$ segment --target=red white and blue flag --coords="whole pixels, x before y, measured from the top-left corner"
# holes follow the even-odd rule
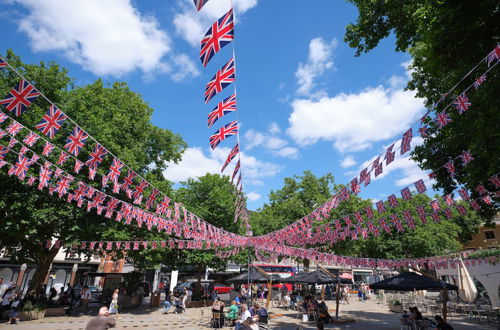
[[[69,159],[70,155],[63,151],[62,150],[59,156],[58,160],[56,164],[58,165],[62,165]]]
[[[104,156],[108,153],[106,149],[102,146],[100,144],[96,144],[96,145],[90,156],[90,157],[85,164],[92,170],[96,170],[102,161]]]
[[[7,62],[4,61],[3,58],[0,57],[0,69],[2,69],[6,67],[7,67]]]
[[[28,170],[31,165],[29,158],[19,155],[17,162],[9,169],[8,174],[11,175],[16,175],[20,180],[24,180]]]
[[[239,171],[240,167],[240,161],[239,159],[233,171],[232,177],[231,179],[231,183],[233,183],[233,181],[236,175]]]
[[[486,74],[483,74],[477,78],[474,82],[473,85],[476,90],[485,82],[487,77]]]
[[[466,94],[464,92],[456,98],[453,102],[460,115],[461,114],[468,110],[471,105],[471,103],[468,98]]]
[[[236,111],[236,94],[233,94],[227,98],[217,104],[217,105],[208,115],[208,126],[209,128],[219,119],[228,113]]]
[[[40,96],[40,93],[30,83],[23,79],[12,89],[9,94],[6,95],[4,99],[0,100],[0,104],[4,105],[7,110],[14,113],[15,116],[20,116],[31,104],[34,100]]]
[[[219,143],[227,138],[228,136],[235,135],[238,133],[238,128],[237,121],[233,121],[218,129],[214,134],[210,136],[210,145],[212,149],[215,149]]]
[[[0,124],[2,124],[5,120],[9,118],[5,113],[1,112],[0,113]]]
[[[219,70],[218,70],[211,80],[207,83],[206,87],[205,96],[205,103],[208,103],[211,99],[215,95],[220,92],[226,87],[235,81],[235,67],[234,58],[232,58]]]
[[[469,163],[474,159],[470,151],[466,151],[461,155],[460,156],[463,165],[467,165]]]
[[[67,117],[62,111],[52,104],[49,109],[40,122],[34,127],[39,130],[44,134],[50,138],[53,138],[54,136],[60,129]]]
[[[231,9],[215,22],[207,31],[201,42],[200,59],[204,67],[205,67],[213,56],[222,48],[229,43],[234,39],[234,31],[233,10]]]
[[[167,212],[169,206],[170,200],[170,198],[166,196],[164,196],[163,201],[157,205],[156,214],[162,215],[163,214]]]
[[[32,147],[40,137],[36,134],[35,133],[30,131],[23,140],[24,143],[29,146]]]
[[[239,144],[236,144],[231,151],[228,156],[221,170],[221,174],[229,164],[239,153]]]
[[[15,136],[20,132],[23,127],[24,126],[19,123],[20,122],[14,121],[7,127],[6,131],[12,136]]]
[[[124,165],[119,159],[115,158],[114,158],[111,166],[109,172],[106,177],[113,182],[117,183],[119,177],[121,173],[121,171]]]
[[[54,149],[56,147],[49,142],[47,140],[43,149],[42,154],[44,156],[49,156],[52,152]]]
[[[441,111],[443,112],[438,112],[436,115],[435,120],[439,128],[441,129],[447,125],[449,123],[453,121],[451,119],[445,110]]]
[[[197,11],[200,11],[202,8],[209,0],[193,0],[194,2],[195,8],[196,6]]]
[[[39,179],[38,190],[42,190],[45,187],[47,187],[50,180],[51,179],[52,171],[49,170],[49,167],[43,166],[41,166],[40,169],[39,175]]]
[[[76,157],[79,153],[82,147],[84,146],[85,142],[89,136],[84,130],[77,126],[75,126],[72,132],[68,137],[67,141],[64,147],[67,150],[73,155]]]
[[[494,50],[489,53],[486,58],[487,59],[488,67],[492,64],[491,63],[495,61],[500,59],[500,45],[497,45],[494,49]]]

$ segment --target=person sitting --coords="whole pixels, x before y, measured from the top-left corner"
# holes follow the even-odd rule
[[[225,317],[233,322],[238,318],[239,310],[238,306],[235,300],[234,299],[231,303],[231,305],[229,308],[228,312],[225,316]]]
[[[98,316],[91,319],[90,319],[85,328],[85,330],[103,330],[114,327],[116,324],[116,320],[114,319],[109,317],[109,312],[107,307],[101,307],[99,311]]]
[[[254,320],[258,322],[258,324],[266,324],[267,326],[269,317],[267,310],[263,307],[260,307],[258,303],[255,303],[253,307],[250,311],[253,319]]]
[[[222,327],[224,324],[224,315],[223,310],[225,305],[224,304],[221,300],[220,297],[217,297],[212,306],[212,313],[216,313],[219,314],[219,322],[218,320],[219,327]]]
[[[245,325],[243,324],[248,318],[252,319],[251,316],[250,312],[249,312],[246,304],[242,304],[241,307],[241,314],[239,320],[236,320],[235,330],[241,330],[245,329]]]
[[[410,311],[410,315],[409,313],[408,320],[411,321],[422,320],[423,318],[421,312],[419,312],[417,307],[410,307],[409,309]]]
[[[171,291],[169,291],[166,296],[165,299],[164,303],[163,314],[168,314],[168,312],[172,306],[173,304],[173,292]]]
[[[251,317],[248,317],[242,324],[242,330],[259,330],[259,327],[255,321],[253,321]]]
[[[327,323],[331,322],[332,317],[331,316],[328,311],[328,308],[325,302],[323,301],[317,305],[318,317],[318,323],[326,324]]]
[[[453,330],[454,328],[446,322],[444,320],[440,315],[436,315],[435,318],[435,319],[437,323],[436,328],[442,330]]]
[[[288,293],[284,293],[284,294],[282,298],[282,303],[284,308],[287,309],[291,306],[291,298],[289,294]]]

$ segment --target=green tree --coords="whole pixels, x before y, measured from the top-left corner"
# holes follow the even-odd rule
[[[347,26],[344,40],[356,50],[356,56],[374,49],[382,39],[393,33],[396,38],[396,50],[408,52],[412,57],[412,78],[408,84],[408,89],[417,91],[417,96],[425,99],[427,106],[431,107],[489,52],[500,42],[500,7],[496,0],[487,0],[475,2],[465,0],[421,1],[403,1],[349,0],[359,9],[359,16],[356,22]],[[462,184],[473,193],[474,198],[479,196],[473,189],[480,183],[486,183],[489,177],[498,172],[500,167],[499,146],[500,132],[497,127],[500,117],[498,110],[500,81],[496,77],[499,71],[497,66],[488,75],[487,82],[476,91],[470,91],[468,95],[472,103],[472,108],[460,116],[454,109],[447,110],[453,121],[438,133],[426,139],[423,145],[416,148],[412,156],[422,168],[435,170],[451,159],[466,150],[470,150],[476,159],[463,169],[459,167],[454,180],[443,171],[437,171],[437,187],[444,189],[445,193],[451,192],[458,184]],[[431,111],[440,111],[464,88],[472,83],[487,67],[484,63],[479,69],[462,82],[452,94]],[[492,207],[484,207],[480,213],[486,219],[491,219],[498,210],[498,198]],[[436,133],[436,128],[428,121],[430,133]],[[492,185],[487,185],[491,190],[495,190]]]
[[[75,87],[66,70],[54,63],[27,64],[9,50],[4,58],[56,104],[112,153],[133,167],[135,171],[148,177],[167,193],[171,192],[170,184],[164,179],[161,173],[167,161],[179,161],[185,144],[179,135],[155,126],[151,122],[152,109],[143,101],[140,95],[131,91],[125,83],[115,83],[108,87],[100,80],[84,87]],[[0,230],[0,246],[10,248],[13,261],[37,265],[29,290],[39,290],[47,274],[49,267],[59,249],[54,246],[48,249],[42,243],[52,238],[60,239],[69,244],[83,240],[116,239],[129,239],[135,237],[144,237],[140,229],[107,219],[92,212],[88,213],[62,200],[21,183],[17,178],[8,176],[2,171],[0,177],[1,182],[0,211],[2,215]],[[18,119],[25,127],[33,128],[47,110],[49,103],[39,97],[24,115]],[[0,75],[0,94],[4,95],[20,80],[9,70],[4,70]],[[68,120],[52,142],[62,147],[68,132],[72,129],[72,124]],[[106,172],[113,157],[107,156],[99,168]],[[33,149],[40,155],[44,143],[38,142]],[[48,158],[54,164],[59,154],[55,152]],[[79,158],[83,160],[88,156],[88,151],[83,150]],[[76,178],[85,181],[87,173],[85,171]],[[68,173],[72,173],[72,168],[68,165],[64,167]],[[11,153],[9,161],[15,160],[16,156]],[[22,139],[24,132],[15,137]],[[91,183],[98,187],[100,183]],[[38,166],[32,170],[38,171]]]

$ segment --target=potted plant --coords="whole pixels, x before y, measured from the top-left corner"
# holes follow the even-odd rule
[[[393,312],[402,313],[402,311],[403,311],[401,302],[398,300],[391,300],[389,306],[390,310]]]
[[[20,312],[19,316],[21,321],[35,320],[39,319],[44,318],[45,314],[45,311],[47,307],[46,303],[40,302],[33,304],[30,300],[26,300],[21,306],[19,310]]]

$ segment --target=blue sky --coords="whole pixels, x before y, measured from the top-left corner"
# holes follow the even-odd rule
[[[319,176],[331,171],[338,183],[346,183],[414,123],[424,112],[423,102],[404,89],[410,55],[394,52],[394,38],[386,38],[374,51],[354,58],[355,51],[342,41],[346,25],[357,18],[357,10],[353,5],[340,1],[234,0],[236,25],[235,42],[238,113],[227,115],[209,129],[207,125],[207,113],[221,100],[233,92],[231,85],[205,105],[203,96],[206,84],[218,69],[233,55],[233,44],[226,45],[204,69],[199,59],[199,42],[209,25],[229,9],[230,0],[210,0],[198,14],[190,0],[140,1],[112,0],[108,1],[0,0],[0,26],[2,33],[2,54],[10,47],[27,62],[34,62],[55,60],[67,68],[78,84],[85,84],[102,77],[106,82],[125,81],[154,108],[154,124],[181,134],[189,146],[180,165],[172,164],[165,172],[166,177],[176,182],[210,172],[217,173],[236,140],[233,136],[222,142],[214,152],[210,151],[208,138],[218,127],[235,119],[239,119],[243,181],[249,209],[255,209],[265,203],[269,192],[282,186],[283,178],[311,170]],[[384,169],[384,174],[362,191],[362,197],[379,199],[396,192],[425,175],[411,160],[403,156]],[[233,172],[229,166],[225,173]]]

